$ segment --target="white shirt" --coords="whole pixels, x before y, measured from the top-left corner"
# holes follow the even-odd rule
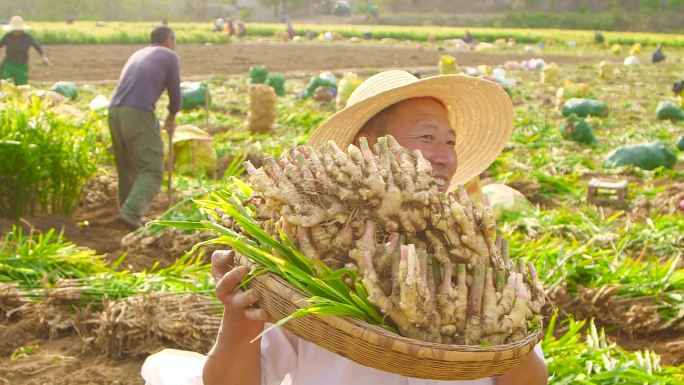
[[[267,333],[261,340],[262,385],[398,385],[427,385],[494,384],[494,377],[470,381],[440,381],[409,378],[363,366],[296,337],[282,328],[278,328]],[[199,353],[169,349],[165,349],[160,352],[150,355],[144,362],[141,373],[146,385],[202,385],[202,369],[207,357]],[[543,360],[543,353],[539,344],[533,351]]]
[[[261,341],[262,385],[374,385],[378,384],[387,385],[488,385],[496,383],[493,377],[476,380],[460,381],[442,381],[411,378],[363,366],[295,336],[281,327],[268,332],[263,336]],[[543,353],[539,344],[534,349],[535,354],[543,359]]]

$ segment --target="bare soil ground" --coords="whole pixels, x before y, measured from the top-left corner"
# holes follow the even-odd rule
[[[66,239],[80,246],[91,248],[99,254],[104,255],[107,260],[114,261],[120,257],[122,253],[130,251],[121,242],[122,238],[132,231],[116,220],[118,212],[116,196],[110,196],[108,200],[95,207],[77,209],[73,216],[57,215],[51,215],[31,216],[15,221],[0,218],[0,232],[8,231],[15,224],[21,226],[26,230],[33,228],[43,232],[53,229],[58,231],[63,230]],[[167,250],[152,246],[145,248],[136,248],[134,253],[128,254],[122,267],[129,270],[138,271],[151,267],[155,262],[159,262],[160,266],[167,266],[173,263],[179,255],[173,255]],[[156,217],[165,211],[169,206],[166,194],[158,194],[154,201],[149,214],[150,218]],[[84,225],[85,221],[89,225]]]
[[[143,381],[139,375],[143,360],[139,358],[128,358],[120,360],[109,359],[85,350],[80,337],[74,334],[50,338],[47,329],[34,318],[27,318],[17,322],[7,321],[0,323],[0,378],[0,384],[9,385],[142,385]],[[33,349],[29,356],[10,358],[15,349],[24,346]]]
[[[491,65],[502,64],[509,60],[522,60],[529,57],[521,54],[483,53],[467,51],[458,51],[432,46],[422,46],[415,43],[409,43],[398,45],[338,43],[295,43],[246,41],[229,44],[215,45],[189,44],[179,45],[177,49],[181,62],[181,74],[183,78],[246,73],[251,65],[260,64],[275,72],[386,68],[409,68],[435,66],[440,56],[446,53],[454,55],[460,65],[470,66],[484,64]],[[142,46],[136,45],[104,45],[84,44],[80,45],[45,45],[46,52],[52,63],[48,68],[39,64],[37,55],[33,55],[30,75],[32,80],[46,82],[64,80],[79,82],[111,82],[117,79],[127,58]],[[544,56],[545,60],[560,63],[593,63],[605,58],[585,56]]]

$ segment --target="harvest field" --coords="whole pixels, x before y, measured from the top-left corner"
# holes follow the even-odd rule
[[[296,26],[298,33],[336,29],[343,35],[338,41],[284,42],[274,36],[280,25],[254,25],[246,39],[225,44],[223,35],[206,32],[208,25],[178,25],[182,78],[208,83],[212,106],[179,113],[179,125],[194,125],[209,133],[217,162],[198,172],[193,155],[177,158],[173,198],[166,196],[166,179],[147,219],[196,222],[208,217],[192,200],[218,199],[207,194],[229,188],[231,179],[249,180],[241,162],[248,159],[256,166],[294,146],[304,144],[314,128],[336,111],[335,101],[317,101],[299,97],[319,71],[332,70],[339,80],[347,70],[365,77],[381,69],[400,68],[436,76],[441,55],[453,55],[463,70],[491,72],[492,67],[503,67],[516,115],[511,143],[482,176],[483,184],[504,183],[522,193],[529,204],[518,204],[497,220],[497,228],[509,242],[511,259],[535,265],[545,290],[543,347],[552,384],[679,384],[684,380],[684,120],[658,119],[655,111],[660,101],[676,101],[671,85],[684,77],[684,39],[679,35],[605,33],[608,47],[594,46],[592,31],[537,31],[470,29],[476,38],[516,37],[518,45],[499,44],[476,51],[449,40],[463,35],[464,29],[373,27],[373,40],[364,40],[361,26]],[[74,26],[54,23],[36,23],[35,32],[53,62],[50,68],[31,63],[33,89],[17,89],[5,83],[0,91],[0,352],[0,384],[141,384],[139,369],[146,356],[166,346],[206,353],[215,337],[221,310],[214,298],[207,257],[220,246],[209,245],[187,254],[194,244],[216,237],[215,233],[190,226],[173,228],[152,224],[132,233],[113,221],[117,211],[116,180],[106,110],[91,102],[99,95],[110,98],[122,63],[144,40],[149,24],[113,24],[98,28],[81,21]],[[261,64],[285,77],[285,94],[278,98],[274,132],[253,134],[246,126],[251,65]],[[608,157],[621,146],[662,142],[658,157],[667,164],[648,170],[634,166],[609,167]],[[600,207],[587,202],[587,184],[594,177],[629,181],[626,208]],[[559,106],[573,95],[603,101],[608,110],[582,121],[562,116]],[[78,97],[57,103],[29,96],[32,90],[47,89],[59,80],[76,82]],[[568,139],[574,132],[561,132],[569,124],[576,127],[588,122],[596,139],[587,145]],[[557,70],[525,69],[516,63],[535,57],[557,65]],[[622,63],[634,42],[642,42],[638,65],[626,66]],[[649,63],[655,42],[664,44],[667,60],[657,64]],[[165,117],[166,99],[157,102],[158,116]],[[612,54],[609,45],[623,43],[620,54]],[[563,86],[563,100],[558,101],[557,90]]]

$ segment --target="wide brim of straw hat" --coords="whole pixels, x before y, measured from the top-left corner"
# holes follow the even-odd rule
[[[432,97],[441,101],[446,106],[449,118],[456,135],[455,147],[458,159],[457,171],[452,178],[451,187],[466,183],[483,172],[496,158],[510,139],[513,126],[513,108],[510,98],[500,85],[488,80],[462,75],[444,75],[419,79],[405,71],[391,70],[374,75],[359,86],[350,97],[347,106],[333,115],[319,126],[309,139],[308,144],[315,146],[331,140],[343,149],[353,143],[358,133],[367,121],[387,107],[404,100],[419,97]]]
[[[10,23],[4,26],[3,25],[4,32],[22,31],[26,31],[30,29],[30,27],[26,24],[22,18],[15,16],[10,20]]]

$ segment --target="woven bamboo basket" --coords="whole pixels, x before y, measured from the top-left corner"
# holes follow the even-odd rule
[[[365,366],[409,377],[437,380],[470,380],[501,375],[521,363],[541,339],[541,330],[531,334],[524,339],[513,343],[491,347],[439,344],[410,339],[387,331],[381,328],[351,317],[325,316],[307,316],[287,322],[284,326],[288,331],[305,340]],[[270,322],[275,322],[291,314],[299,308],[309,306],[304,300],[305,296],[275,274],[266,273],[255,277],[250,284],[261,296],[258,306],[267,312]],[[253,266],[246,258],[239,256],[239,263],[249,267]]]

